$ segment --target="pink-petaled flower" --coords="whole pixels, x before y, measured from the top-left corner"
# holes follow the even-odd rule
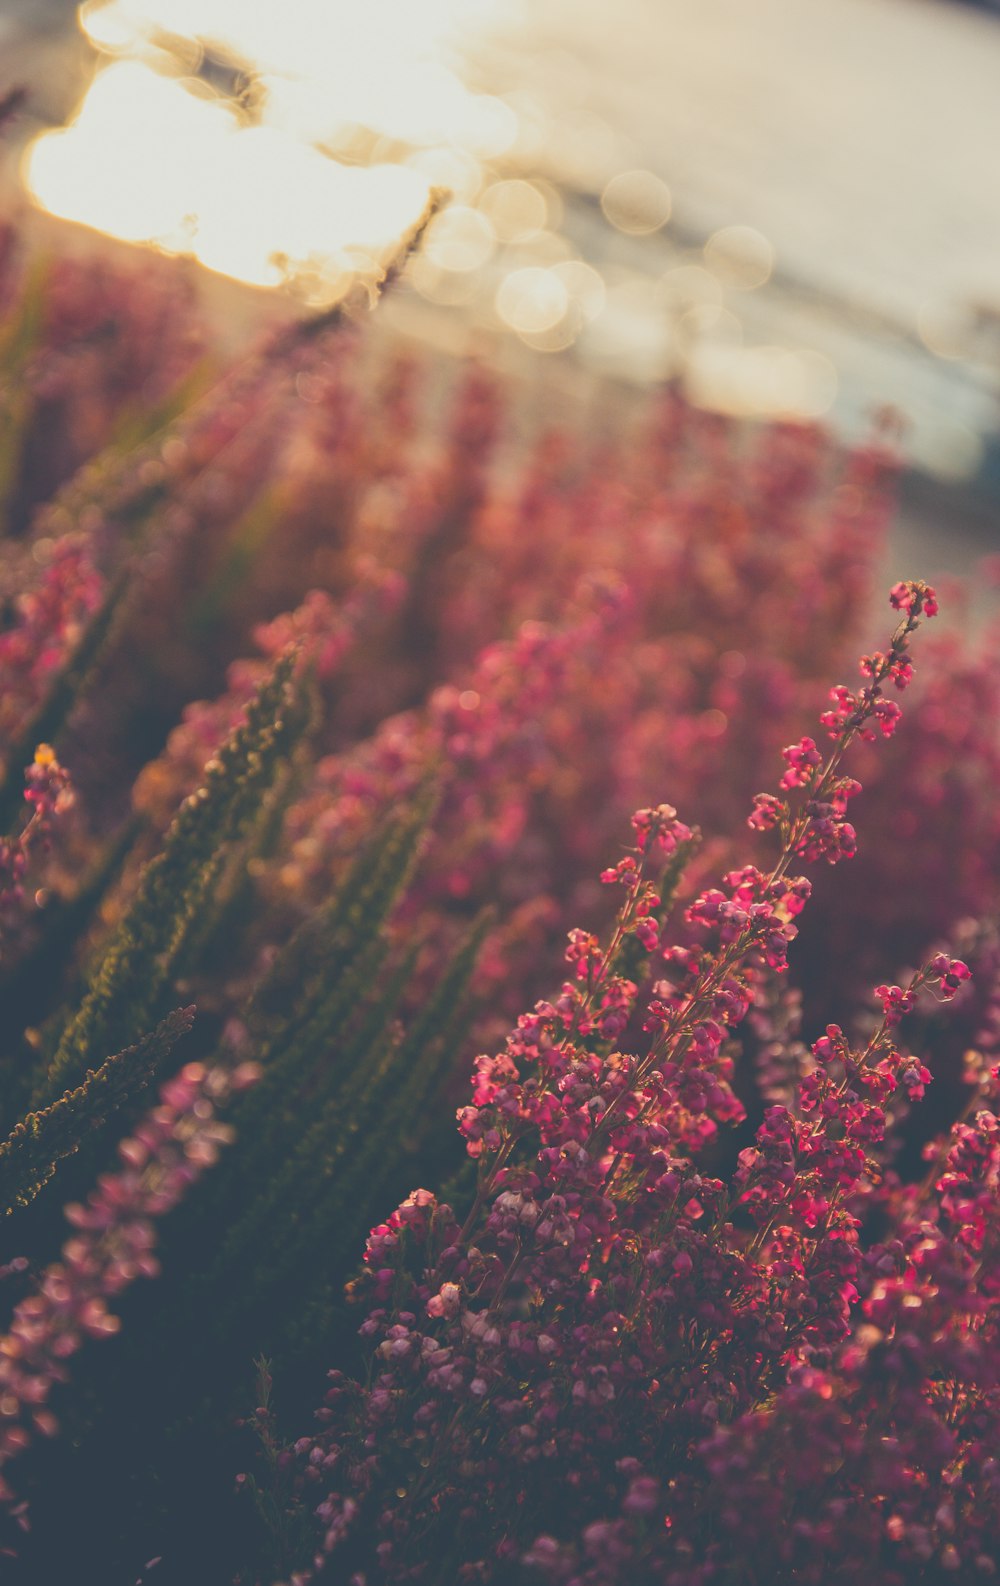
[[[891,737],[903,715],[901,709],[896,702],[881,697],[872,704],[872,715],[880,731],[884,737]]]
[[[887,667],[887,661],[885,655],[881,652],[876,652],[872,655],[865,655],[860,658],[859,666],[862,676],[870,679]]]
[[[939,609],[936,593],[932,587],[922,581],[899,581],[890,592],[890,603],[894,609],[903,611],[910,615],[924,615],[930,618],[935,616]]]
[[[780,780],[779,786],[784,789],[790,789],[805,785],[822,762],[822,758],[813,739],[806,736],[797,744],[782,749],[782,754],[789,767]]]
[[[639,850],[645,853],[651,851],[661,858],[666,858],[675,851],[679,843],[690,840],[692,836],[692,830],[678,818],[677,811],[670,804],[662,804],[657,807],[639,810],[632,817],[632,826],[636,833]]]
[[[830,690],[830,698],[833,702],[833,708],[821,714],[820,721],[828,730],[829,736],[833,738],[839,737],[849,725],[853,724],[859,713],[861,699],[844,685],[837,685]]]
[[[24,894],[23,882],[35,852],[48,849],[59,817],[73,806],[74,796],[68,773],[59,763],[50,745],[40,744],[25,774],[25,798],[31,809],[30,818],[17,836],[0,838],[0,914],[10,914],[22,902]]]
[[[233,1136],[230,1127],[217,1119],[216,1109],[232,1093],[256,1082],[257,1065],[243,1064],[233,1071],[192,1063],[162,1087],[159,1105],[144,1117],[134,1136],[120,1143],[121,1169],[102,1176],[85,1204],[67,1205],[65,1215],[76,1232],[63,1248],[62,1259],[45,1268],[31,1292],[16,1305],[8,1331],[0,1341],[0,1503],[12,1511],[18,1500],[4,1473],[6,1466],[40,1433],[50,1437],[59,1428],[47,1405],[52,1386],[68,1379],[66,1362],[90,1338],[103,1338],[117,1332],[121,1322],[107,1307],[107,1302],[137,1278],[157,1276],[152,1220],[169,1212]]]
[[[946,999],[954,996],[963,984],[972,978],[972,972],[964,961],[951,958],[945,953],[939,953],[930,961],[929,970],[939,981],[942,993]]]
[[[635,879],[638,873],[638,866],[634,857],[630,855],[625,855],[616,866],[607,868],[600,873],[600,882],[605,885],[622,884],[630,885]]]
[[[42,836],[47,836],[53,818],[72,806],[74,796],[67,771],[59,763],[52,748],[47,744],[41,744],[36,748],[34,759],[25,772],[25,799],[32,806],[34,823]]]
[[[748,818],[748,825],[753,829],[760,831],[774,830],[788,814],[788,806],[776,796],[768,793],[759,793],[754,796],[752,813]]]
[[[916,993],[912,987],[904,990],[897,985],[881,985],[875,988],[875,995],[881,1000],[885,1020],[889,1025],[898,1023],[904,1015],[912,1011],[916,1003]]]
[[[594,973],[600,960],[601,951],[599,941],[593,934],[577,929],[569,932],[569,943],[565,955],[567,961],[575,966],[575,972],[579,979],[586,979]]]

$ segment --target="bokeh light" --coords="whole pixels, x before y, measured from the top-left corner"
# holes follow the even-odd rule
[[[631,170],[617,174],[607,183],[601,196],[601,206],[606,219],[619,230],[631,235],[647,235],[660,230],[669,220],[671,212],[671,195],[666,183],[649,170]]]
[[[726,287],[741,290],[753,290],[765,284],[772,274],[775,258],[774,248],[763,234],[748,225],[732,225],[717,230],[708,240],[704,248],[705,261],[709,269]]]
[[[757,418],[817,419],[829,411],[837,394],[837,373],[831,361],[817,352],[764,345],[747,347],[703,339],[688,352],[684,374],[685,392],[696,405],[717,411]]]
[[[547,191],[537,184],[520,179],[507,179],[491,184],[482,195],[479,205],[481,211],[488,219],[498,240],[503,243],[522,243],[532,239],[549,224],[550,212],[553,207],[558,207],[558,198],[551,189]]]
[[[565,281],[553,270],[536,265],[511,272],[502,282],[496,297],[496,309],[501,319],[518,333],[538,335],[553,330],[565,316],[570,304],[570,294]]]
[[[489,218],[478,210],[459,205],[452,205],[434,218],[425,237],[424,252],[430,263],[442,270],[460,273],[480,270],[495,250],[496,235]]]
[[[968,317],[954,303],[940,300],[928,300],[921,305],[917,317],[917,331],[923,343],[935,356],[948,359],[956,359],[969,355],[971,338],[971,328]]]
[[[607,300],[607,290],[602,276],[593,266],[577,259],[570,259],[552,266],[552,272],[565,286],[573,302],[578,305],[583,319],[590,322],[602,312]]]
[[[669,313],[679,313],[695,306],[722,307],[723,291],[718,279],[706,269],[696,264],[680,264],[665,272],[656,286],[656,300]]]
[[[581,351],[590,365],[602,373],[617,378],[628,378],[642,384],[659,382],[676,374],[679,362],[679,344],[675,330],[659,304],[655,282],[635,272],[618,272],[607,284],[606,304],[581,336]]]

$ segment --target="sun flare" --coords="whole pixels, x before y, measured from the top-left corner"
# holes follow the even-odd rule
[[[337,300],[358,276],[377,275],[426,207],[433,181],[427,158],[453,151],[475,160],[500,154],[516,133],[513,114],[502,101],[467,88],[458,69],[458,49],[489,16],[494,1],[434,0],[416,10],[401,0],[386,0],[375,14],[339,0],[289,0],[280,7],[258,0],[91,0],[80,9],[80,24],[100,55],[93,79],[70,125],[38,136],[25,154],[25,181],[32,198],[47,211],[122,239],[192,256],[212,270],[261,287],[290,286],[313,304]]]

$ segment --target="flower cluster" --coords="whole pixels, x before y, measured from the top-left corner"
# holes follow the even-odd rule
[[[636,813],[637,848],[604,876],[626,890],[609,946],[574,930],[566,953],[575,977],[519,1021],[500,1054],[478,1060],[471,1104],[458,1112],[479,1185],[465,1219],[421,1189],[371,1234],[359,1284],[372,1367],[365,1383],[334,1372],[316,1433],[294,1444],[298,1496],[316,1514],[318,1551],[297,1582],[339,1571],[358,1583],[420,1580],[429,1568],[466,1582],[529,1578],[607,1586],[635,1577],[686,1586],[730,1579],[737,1557],[746,1581],[822,1580],[833,1548],[840,1579],[861,1582],[877,1556],[895,1581],[917,1566],[977,1571],[1000,1541],[988,1439],[996,1417],[994,1234],[1000,1125],[988,1109],[956,1125],[926,1184],[904,1187],[882,1163],[888,1121],[923,1095],[931,1073],[897,1041],[898,1021],[930,994],[949,1000],[969,981],[967,964],[941,952],[902,988],[880,987],[884,1016],[860,1048],[835,1024],[816,1043],[788,1102],[771,1103],[727,1183],[702,1166],[703,1146],[744,1114],[732,1091],[727,1046],[765,978],[781,970],[810,886],[787,873],[851,743],[879,713],[876,684],[846,718],[825,762],[800,745],[785,755],[803,802],[785,808],[782,850],[769,874],[744,866],[689,905],[690,942],[665,947],[645,930],[659,903],[653,878],[690,832],[668,804]],[[619,972],[624,947],[632,938],[669,977],[641,989]],[[925,586],[902,586],[911,599],[897,651],[933,601]],[[871,1207],[894,1212],[891,1238],[867,1233]]]
[[[856,855],[856,832],[846,817],[849,800],[862,790],[856,779],[834,775],[840,757],[856,736],[874,742],[878,732],[890,738],[902,714],[899,706],[883,693],[889,679],[899,688],[907,686],[913,670],[907,656],[910,637],[922,615],[934,616],[939,608],[933,588],[923,582],[913,581],[894,586],[890,603],[905,614],[893,636],[889,653],[863,657],[860,670],[870,681],[858,694],[839,684],[830,692],[836,708],[823,713],[820,719],[836,746],[825,761],[812,738],[807,737],[781,751],[788,767],[781,779],[780,788],[801,793],[801,806],[794,818],[789,802],[768,794],[757,795],[749,824],[759,830],[779,828],[791,855],[810,863],[823,858],[832,863]]]
[[[895,463],[885,435],[846,456],[817,428],[775,425],[745,449],[737,425],[687,408],[673,393],[595,452],[568,436],[544,435],[495,464],[505,416],[503,387],[478,370],[455,380],[450,415],[428,422],[415,399],[418,379],[445,384],[446,372],[393,353],[383,374],[356,337],[273,335],[153,442],[96,458],[35,514],[25,553],[43,560],[75,530],[104,579],[138,553],[143,577],[117,641],[146,655],[145,669],[105,667],[100,705],[80,725],[74,774],[98,820],[121,805],[136,742],[161,741],[183,712],[179,737],[141,781],[137,804],[160,823],[211,752],[215,727],[240,707],[240,675],[215,706],[198,706],[251,633],[315,589],[343,616],[384,576],[396,592],[365,620],[324,695],[316,764],[287,822],[284,854],[258,881],[277,915],[318,898],[400,794],[378,769],[381,750],[421,763],[440,746],[436,707],[449,700],[458,742],[479,731],[492,687],[482,668],[526,621],[557,631],[577,627],[566,593],[590,585],[592,610],[613,592],[603,629],[539,698],[530,654],[495,699],[499,714],[518,713],[527,773],[503,754],[437,755],[456,787],[441,804],[441,824],[460,816],[463,835],[437,844],[423,874],[434,897],[432,935],[445,946],[475,904],[503,902],[485,957],[499,1019],[539,993],[570,922],[607,923],[590,881],[636,807],[661,795],[696,809],[707,840],[702,873],[737,861],[732,838],[747,800],[801,708],[803,692],[842,661],[864,609],[888,514]],[[992,737],[981,733],[953,772],[978,820],[976,875],[957,828],[939,855],[941,905],[934,920],[917,879],[898,863],[891,892],[913,924],[910,957],[964,913],[984,911],[1000,841],[979,788],[988,778]],[[919,787],[910,812],[924,839],[940,817],[932,795],[945,747],[922,728],[920,704],[904,751]],[[893,848],[836,894],[841,910],[882,908]],[[843,790],[830,789],[831,812],[818,812],[817,843],[851,845]],[[805,978],[854,976],[854,995],[894,966],[830,961],[829,953]],[[828,895],[825,887],[812,916],[827,942]],[[979,689],[995,688],[994,668],[973,664]],[[865,782],[890,798],[890,781],[879,766]],[[884,698],[868,726],[879,732],[894,701]],[[159,702],[152,722],[144,689]]]
[[[367,1228],[408,1186],[451,1177],[435,1086],[464,1101],[472,1052],[482,1051],[459,1130],[477,1186],[447,1192],[459,1216],[420,1196],[377,1231],[355,1297],[368,1303],[374,1396],[344,1378],[321,1438],[287,1466],[340,1535],[328,1574],[486,1576],[725,1578],[745,1526],[749,1579],[806,1578],[826,1534],[855,1535],[882,1571],[973,1567],[968,1513],[945,1535],[940,1484],[883,1409],[870,1415],[859,1365],[872,1250],[910,1283],[931,1225],[953,1238],[937,1189],[951,1145],[934,1140],[961,1113],[950,1201],[986,1241],[968,1293],[980,1305],[990,1252],[987,1146],[1000,1001],[990,920],[1000,903],[1000,637],[932,639],[934,674],[911,690],[911,628],[938,604],[927,584],[895,587],[896,632],[804,738],[807,705],[856,655],[892,505],[894,462],[886,431],[849,453],[814,425],[742,426],[688,406],[676,392],[608,415],[600,438],[534,430],[502,378],[322,319],[281,328],[229,371],[191,370],[198,336],[164,277],[63,261],[24,277],[0,237],[0,295],[10,391],[0,622],[4,882],[42,904],[10,921],[0,973],[0,1169],[40,1192],[7,1245],[44,1270],[60,1240],[59,1203],[83,1197],[164,1050],[140,1040],[170,1001],[198,1001],[206,1067],[217,1037],[266,1067],[237,1122],[241,1143],[162,1233],[163,1278],[128,1294],[120,1345],[77,1360],[72,1394],[84,1456],[68,1476],[69,1440],[37,1441],[22,1470],[36,1518],[23,1567],[55,1580],[80,1548],[110,1586],[133,1579],[168,1506],[179,1579],[210,1532],[231,1576],[243,1548],[244,1514],[227,1508],[231,1417],[257,1350],[273,1357],[279,1405],[351,1328],[342,1286]],[[826,1520],[783,1559],[768,1553],[767,1508],[816,1474],[787,1453],[811,1415],[815,1457],[844,1472],[809,1512]],[[853,1403],[872,1438],[897,1439],[922,1488],[882,1532],[870,1502],[888,1446],[842,1433]],[[247,738],[248,701],[289,641],[299,648],[293,687]],[[736,1472],[743,1454],[769,1476],[767,1493],[733,1475],[730,1518],[721,1520],[708,1462]],[[498,1504],[479,1546],[460,1496],[478,1484]],[[42,738],[59,756],[30,770],[28,822],[18,838],[22,767]],[[55,819],[59,843],[38,877],[23,868]],[[876,842],[854,859],[858,782]],[[76,799],[71,822],[52,766],[66,764]],[[956,1358],[972,1361],[956,1285]],[[287,1574],[300,1555],[282,1542],[272,1575]],[[972,1045],[976,1083],[962,1084],[962,1050]],[[919,1275],[933,1353],[937,1313]],[[247,753],[218,752],[234,726]],[[242,1552],[243,1581],[268,1576]],[[12,1310],[25,1277],[2,1286]]]

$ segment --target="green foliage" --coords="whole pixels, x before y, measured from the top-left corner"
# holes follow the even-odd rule
[[[258,992],[248,1018],[254,1049],[265,1066],[264,1078],[245,1099],[239,1116],[245,1128],[264,1131],[279,1116],[296,1117],[301,1090],[319,1052],[325,1049],[375,978],[388,951],[382,933],[390,913],[410,881],[437,795],[429,787],[407,812],[389,821],[355,862],[329,903],[299,929]]]
[[[158,1467],[193,1506],[205,1502],[218,1514],[220,1478],[232,1472],[231,1423],[246,1403],[252,1355],[265,1350],[280,1360],[284,1380],[313,1385],[310,1372],[324,1369],[332,1325],[343,1327],[343,1288],[387,1192],[406,1192],[418,1149],[430,1135],[441,1078],[453,1069],[471,1017],[469,985],[489,917],[475,919],[429,991],[416,982],[421,945],[395,946],[394,915],[418,864],[436,793],[428,787],[406,811],[391,819],[347,871],[333,898],[297,929],[277,958],[248,1011],[249,1052],[265,1066],[261,1080],[230,1107],[237,1141],[162,1231],[162,1276],[154,1287],[129,1295],[119,1347],[97,1352],[88,1375],[77,1369],[75,1434],[87,1461],[123,1490],[133,1473],[113,1472],[141,1430],[129,1423],[134,1407],[145,1433],[153,1423],[163,1428]],[[138,1513],[156,1510],[155,1489],[141,1486],[130,1498]]]
[[[293,717],[285,722],[293,754],[279,767],[272,786],[267,789],[250,820],[243,839],[230,842],[221,857],[217,878],[176,956],[173,967],[174,979],[180,983],[190,976],[200,980],[213,976],[231,956],[234,943],[240,940],[255,913],[257,901],[253,878],[253,869],[271,857],[281,835],[282,820],[297,783],[294,747],[307,728],[309,712],[295,700]]]
[[[333,900],[296,932],[258,993],[250,1019],[251,1048],[264,1064],[264,1076],[232,1111],[242,1149],[230,1152],[177,1222],[174,1237],[189,1267],[170,1313],[174,1333],[181,1315],[198,1330],[202,1354],[214,1343],[241,1370],[252,1348],[273,1347],[301,1318],[302,1305],[315,1290],[342,1283],[389,1177],[399,1171],[400,1145],[427,1132],[430,1100],[468,1027],[468,985],[489,917],[476,920],[404,1033],[399,1014],[417,963],[418,948],[394,954],[387,929],[393,909],[411,876],[434,799],[428,791],[412,812],[390,821],[349,872]],[[202,1267],[190,1255],[200,1240],[206,1248]]]
[[[286,1132],[287,1158],[273,1180],[263,1186],[225,1242],[215,1269],[221,1291],[232,1292],[232,1279],[238,1271],[257,1293],[307,1292],[310,1286],[325,1288],[333,1273],[341,1274],[357,1253],[359,1224],[367,1224],[382,1202],[387,1181],[399,1171],[400,1149],[416,1142],[427,1126],[430,1101],[454,1056],[456,1040],[465,1028],[467,984],[489,919],[485,916],[470,929],[420,1013],[405,1034],[392,1021],[405,972],[369,993],[367,1013],[351,1036],[349,1026],[328,1073],[323,1076],[305,1114],[313,1120],[303,1129],[301,1107]],[[315,1253],[323,1252],[318,1271]]]
[[[106,948],[79,1010],[68,1022],[33,1100],[42,1104],[83,1074],[101,1048],[114,1047],[122,1036],[148,1025],[169,983],[173,968],[228,857],[228,847],[246,831],[289,748],[294,653],[289,652],[278,661],[247,710],[245,723],[236,729],[206,768],[204,784],[184,801],[168,832],[162,851],[146,868],[137,893]]]
[[[53,987],[65,987],[67,971],[92,926],[99,909],[121,877],[122,867],[142,832],[142,822],[137,818],[128,821],[104,846],[71,895],[53,897],[44,913],[37,937],[29,949],[9,964],[0,962],[0,1004],[3,1010],[3,1027],[8,1039],[16,1040],[17,1032],[32,1031],[44,1021],[51,1007]],[[6,1123],[23,1114],[36,1079],[30,1066],[25,1066],[23,1046],[3,1052],[0,1118]],[[24,1045],[34,1046],[34,1034]]]
[[[117,1109],[139,1097],[180,1038],[192,1028],[193,1008],[174,1011],[138,1043],[107,1059],[99,1068],[88,1073],[83,1083],[43,1110],[28,1114],[0,1145],[0,1215],[29,1204],[56,1171],[57,1162],[77,1152],[84,1137],[99,1128]]]

